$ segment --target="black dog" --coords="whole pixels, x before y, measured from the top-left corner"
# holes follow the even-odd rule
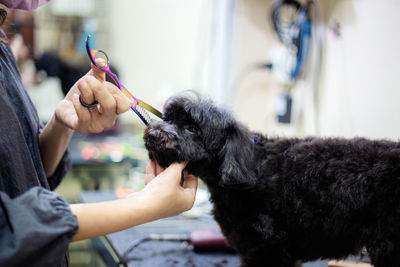
[[[206,100],[176,97],[169,100],[165,106],[163,122],[151,124],[145,132],[144,139],[150,157],[166,168],[173,161],[188,161],[187,170],[201,178],[208,187],[214,207],[214,215],[228,241],[240,254],[243,266],[294,266],[298,263],[323,258],[339,258],[358,253],[365,246],[375,267],[400,267],[400,143],[382,140],[374,141],[360,138],[352,139],[329,139],[315,138],[297,139],[271,138],[249,131],[239,123],[226,111],[218,108]]]

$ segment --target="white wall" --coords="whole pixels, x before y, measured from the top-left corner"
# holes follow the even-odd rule
[[[171,0],[167,1],[153,0],[143,1],[120,0],[116,1],[107,1],[107,7],[109,19],[109,34],[107,50],[112,62],[119,70],[122,83],[137,97],[159,108],[165,98],[176,92],[189,89],[198,89],[205,88],[206,75],[204,71],[207,55],[209,51],[210,23],[212,14],[211,1],[201,0],[186,1],[182,0]]]
[[[399,103],[400,95],[400,75],[398,66],[400,61],[400,36],[397,29],[400,24],[400,2],[395,0],[378,1],[366,0],[360,1],[340,1],[333,12],[328,21],[328,25],[335,19],[342,22],[342,38],[335,38],[329,30],[326,35],[324,77],[321,87],[322,98],[321,103],[322,134],[329,134],[349,136],[358,135],[376,137],[386,137],[396,139],[400,136],[400,107]]]
[[[325,31],[323,36],[325,41],[323,63],[321,71],[320,94],[320,134],[326,136],[361,136],[397,139],[400,133],[400,106],[398,102],[400,98],[400,76],[397,65],[400,60],[400,36],[397,32],[400,24],[400,1],[392,0],[379,1],[369,0],[319,0]],[[316,134],[313,124],[313,116],[312,93],[307,82],[303,82],[294,90],[296,115],[294,124],[287,126],[283,126],[276,123],[274,115],[274,103],[277,95],[283,91],[282,86],[274,80],[268,72],[257,71],[247,77],[237,89],[235,105],[235,114],[252,129],[275,135],[311,135]],[[270,14],[269,7],[272,1],[252,0],[242,0],[239,9],[239,18],[237,28],[237,48],[236,67],[237,73],[251,62],[267,59],[271,57],[271,48],[276,45],[276,39],[266,18]],[[331,27],[336,20],[341,26],[341,37],[335,37]]]

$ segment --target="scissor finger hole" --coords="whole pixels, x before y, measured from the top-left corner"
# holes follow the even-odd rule
[[[99,67],[104,67],[108,66],[109,62],[108,56],[107,55],[104,51],[100,50],[98,50],[94,53],[94,57],[95,61],[99,60],[99,59],[103,61],[104,62],[106,63],[102,66],[97,66]],[[95,64],[97,65],[97,63]]]

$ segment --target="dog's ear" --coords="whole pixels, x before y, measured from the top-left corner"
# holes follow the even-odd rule
[[[221,180],[219,182],[220,185],[225,187],[244,188],[250,188],[255,186],[257,180],[253,166],[256,159],[254,159],[253,147],[250,134],[242,125],[235,125],[228,128],[225,143],[219,153],[219,156],[222,161],[220,169]]]

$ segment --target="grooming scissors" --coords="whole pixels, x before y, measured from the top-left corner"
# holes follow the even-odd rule
[[[131,109],[136,113],[146,126],[153,120],[146,111],[146,110],[152,113],[161,119],[162,117],[162,113],[150,105],[139,99],[133,96],[119,81],[117,76],[111,71],[109,63],[109,59],[106,53],[102,50],[95,50],[90,47],[90,34],[86,38],[86,49],[89,57],[92,63],[101,70],[110,76],[117,85],[120,90],[129,98],[131,105]],[[100,54],[106,61],[106,66],[100,66],[96,63],[95,59],[97,54]]]

